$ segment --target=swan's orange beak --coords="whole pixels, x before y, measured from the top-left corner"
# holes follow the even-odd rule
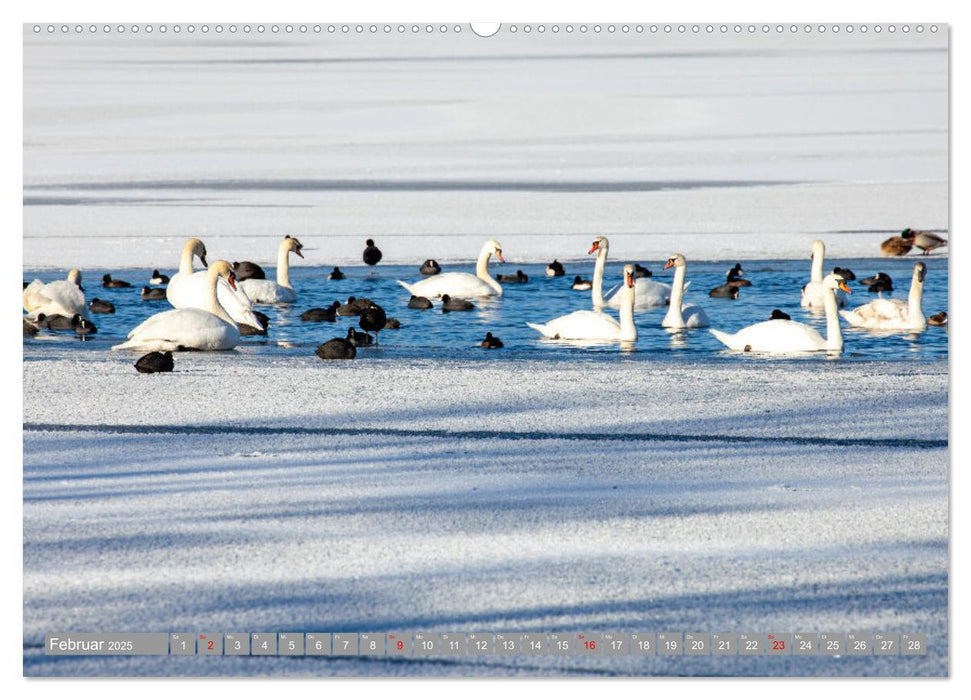
[[[669,259],[666,263],[663,269],[667,269],[674,266],[676,264],[675,263],[673,259]]]
[[[230,272],[227,278],[228,283],[234,291],[237,289],[236,281],[236,277],[234,273]]]
[[[632,273],[625,273],[625,280],[627,287],[634,288],[634,277]]]
[[[848,294],[852,294],[852,292],[850,288],[846,285],[845,281],[840,281],[839,284],[839,288],[843,291]]]
[[[600,246],[599,241],[594,241],[592,245],[592,246],[588,252],[588,255],[593,253],[598,250]]]

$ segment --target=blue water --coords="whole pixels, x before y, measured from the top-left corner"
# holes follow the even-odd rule
[[[474,299],[474,311],[443,313],[437,301],[434,309],[423,311],[406,308],[410,295],[394,280],[415,281],[422,279],[417,266],[379,265],[372,276],[364,266],[342,268],[348,278],[337,282],[325,279],[331,267],[291,266],[291,279],[299,299],[292,305],[257,305],[271,319],[268,337],[245,337],[236,351],[247,355],[312,356],[317,345],[331,338],[344,337],[356,318],[339,317],[336,323],[301,322],[300,314],[311,307],[325,307],[335,300],[343,303],[350,296],[371,298],[401,323],[401,329],[382,331],[380,347],[359,347],[358,358],[424,358],[502,360],[525,358],[555,361],[594,359],[600,362],[613,358],[626,361],[678,359],[701,363],[766,360],[728,351],[705,328],[672,332],[660,327],[665,308],[635,312],[639,338],[632,348],[613,344],[587,345],[544,340],[526,322],[542,323],[575,310],[591,308],[591,294],[570,289],[575,274],[591,279],[593,261],[565,263],[566,277],[545,277],[545,263],[492,265],[493,274],[513,274],[520,268],[530,277],[527,284],[506,284],[502,298]],[[708,290],[724,282],[726,270],[736,261],[689,262],[687,280],[692,282],[684,300],[702,305],[711,320],[711,327],[731,332],[768,318],[775,307],[825,333],[825,316],[800,308],[800,288],[809,280],[809,259],[749,261],[742,264],[753,286],[742,289],[738,300],[708,298]],[[105,348],[122,341],[130,330],[150,315],[171,308],[166,301],[141,301],[140,289],[147,284],[151,270],[83,270],[86,299],[101,298],[116,304],[116,314],[91,314],[99,333],[81,342],[70,332],[45,332],[24,342],[24,357],[47,356],[46,348],[69,352],[71,347]],[[946,359],[948,347],[945,327],[930,327],[922,334],[873,332],[849,328],[843,323],[845,346],[840,361]],[[827,260],[827,272],[834,264],[852,269],[859,280],[882,270],[894,279],[894,298],[907,298],[915,256],[901,259]],[[928,266],[923,305],[926,316],[947,309],[947,257],[921,257]],[[856,281],[848,283],[853,291],[848,309],[876,298]],[[105,272],[135,285],[128,289],[105,289],[99,283]],[[67,270],[26,271],[23,279],[64,279]],[[503,341],[505,349],[488,351],[478,346],[488,330]],[[605,291],[619,280],[623,262],[607,263]],[[644,262],[658,281],[670,282],[674,270],[662,271],[663,263]],[[475,271],[471,265],[444,266],[443,271]],[[834,360],[821,352],[798,361]],[[264,267],[269,279],[276,273]]]

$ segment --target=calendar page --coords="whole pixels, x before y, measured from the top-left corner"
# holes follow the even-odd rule
[[[44,23],[23,26],[23,675],[28,676],[491,676],[948,676],[949,25],[939,23],[157,23]]]

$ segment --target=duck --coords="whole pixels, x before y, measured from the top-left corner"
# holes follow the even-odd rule
[[[748,287],[752,285],[751,281],[743,278],[744,272],[740,263],[736,263],[726,274],[726,283],[728,286],[739,287]]]
[[[829,351],[841,351],[843,347],[843,339],[840,327],[837,302],[835,296],[837,289],[847,294],[851,293],[844,280],[838,275],[828,274],[820,283],[825,292],[824,303],[827,325],[827,333],[825,338],[814,328],[808,325],[789,320],[780,319],[764,321],[744,328],[732,334],[710,328],[710,333],[730,349],[738,351],[752,351],[779,354],[789,354],[824,350]]]
[[[856,280],[856,276],[850,269],[846,268],[838,267],[834,267],[832,272],[842,277],[847,282]]]
[[[141,293],[141,300],[166,300],[166,290],[163,288],[154,288],[147,286],[142,288]]]
[[[100,298],[93,298],[88,307],[92,313],[105,314],[115,313],[116,311],[114,304],[109,301],[98,299]]]
[[[801,307],[824,308],[830,291],[822,285],[825,250],[825,244],[820,240],[815,240],[812,244],[811,258],[812,262],[811,271],[811,280],[802,288]],[[846,296],[842,291],[842,287],[837,287],[835,291],[835,299],[839,307],[846,306]]]
[[[373,303],[370,299],[364,298],[358,298],[350,296],[345,304],[338,306],[337,313],[338,316],[359,316],[369,305]]]
[[[623,283],[621,292],[623,299],[619,314],[620,322],[603,312],[580,310],[554,319],[544,324],[526,323],[529,327],[539,332],[546,338],[566,340],[605,340],[627,342],[637,341],[637,330],[634,322],[635,282],[633,265],[626,264],[623,271]]]
[[[334,301],[328,308],[312,308],[302,313],[300,317],[302,321],[311,322],[336,322],[337,314],[337,310],[340,306],[340,302]]]
[[[438,262],[433,259],[427,259],[421,266],[419,272],[423,275],[430,276],[439,274],[441,271],[441,267]]]
[[[893,236],[883,241],[880,245],[881,254],[886,257],[903,256],[909,253],[912,248],[912,243],[899,236]]]
[[[709,291],[709,297],[716,298],[727,298],[735,300],[739,295],[739,287],[731,285],[726,283],[726,284],[721,285],[714,288]]]
[[[340,267],[335,266],[332,272],[328,274],[327,279],[333,281],[337,281],[345,279],[345,274],[338,268]]]
[[[354,344],[343,338],[334,338],[318,346],[315,353],[320,359],[328,360],[337,359],[354,359],[356,356],[356,348]]]
[[[234,273],[236,273],[238,282],[250,279],[265,279],[265,271],[257,264],[249,261],[233,262]]]
[[[359,327],[366,332],[373,332],[375,335],[375,345],[379,345],[379,334],[380,330],[384,329],[387,322],[387,317],[385,312],[378,304],[370,303],[361,314],[359,320]]]
[[[204,267],[207,265],[205,245],[199,238],[191,238],[186,241],[181,250],[179,271],[171,277],[166,289],[166,297],[171,305],[177,309],[195,308],[208,311],[208,276],[205,270],[197,272],[193,271],[193,259],[198,256]],[[265,330],[252,308],[251,301],[239,287],[231,288],[224,277],[218,277],[217,282],[217,292],[220,304],[237,326],[248,325],[260,331]]]
[[[25,316],[23,318],[23,335],[30,336],[36,335],[43,326],[44,328],[43,321],[47,318],[42,316],[43,317],[32,321]]]
[[[156,268],[152,273],[149,283],[151,285],[167,285],[170,279],[169,276],[163,274],[159,272]]]
[[[589,280],[583,280],[578,274],[571,285],[571,289],[578,291],[588,291],[592,289],[592,282]]]
[[[917,231],[907,228],[901,234],[901,238],[914,246],[919,248],[923,251],[922,255],[927,255],[933,250],[947,245],[947,240],[942,237],[927,231]]]
[[[418,309],[423,310],[432,308],[433,304],[429,299],[425,297],[412,295],[408,303],[407,307],[413,309]]]
[[[489,240],[482,246],[477,261],[475,275],[463,272],[452,272],[439,274],[411,284],[398,280],[397,282],[414,296],[424,296],[430,298],[439,298],[444,294],[466,297],[502,296],[503,291],[502,286],[488,273],[488,259],[494,254],[500,262],[505,262],[501,245],[497,240]]]
[[[384,329],[392,329],[396,330],[401,328],[401,324],[399,320],[393,317],[388,317],[383,328]]]
[[[33,280],[22,292],[23,309],[28,312],[28,319],[36,319],[40,313],[48,317],[57,315],[71,317],[77,314],[87,318],[88,314],[83,289],[81,272],[77,269],[70,269],[65,280],[56,280],[45,284],[39,279]]]
[[[89,320],[77,315],[75,317],[76,321],[74,327],[75,334],[79,339],[84,340],[88,335],[97,333],[97,327]]]
[[[941,311],[940,313],[934,314],[927,318],[928,325],[937,326],[945,326],[948,322],[948,316],[945,311]]]
[[[502,342],[498,337],[494,337],[491,332],[487,332],[486,336],[480,345],[482,348],[491,349],[495,349],[502,348],[505,346]]]
[[[499,282],[513,284],[522,284],[528,282],[528,276],[521,270],[517,270],[515,275],[497,275],[497,279]]]
[[[791,320],[791,316],[788,314],[778,309],[773,309],[770,315],[769,320]]]
[[[276,282],[269,280],[248,279],[240,283],[240,287],[253,303],[271,304],[284,303],[291,303],[297,300],[297,296],[291,284],[289,274],[289,253],[292,252],[303,259],[302,250],[303,246],[298,239],[286,235],[278,247],[278,257],[276,275]]]
[[[105,274],[103,277],[103,282],[102,286],[106,288],[128,288],[132,286],[130,283],[122,280],[112,279],[111,274]]]
[[[268,334],[269,318],[266,314],[254,309],[252,312],[257,318],[260,324],[258,327],[247,324],[237,324],[240,331],[241,336],[265,336]]]
[[[566,274],[563,266],[558,260],[554,259],[554,261],[547,266],[546,271],[546,275],[550,277],[562,276]]]
[[[373,343],[373,338],[368,333],[356,331],[353,327],[349,327],[348,332],[345,340],[355,346],[370,345]]]
[[[447,294],[443,294],[441,298],[443,312],[472,310],[475,308],[472,302],[459,298],[454,298]]]
[[[76,328],[83,317],[79,314],[75,314],[70,316],[58,315],[42,315],[45,327],[51,330],[69,330],[73,331]]]
[[[382,253],[375,245],[373,239],[367,239],[365,248],[362,255],[363,261],[370,267],[370,274],[373,274],[374,267],[379,263],[382,258]]]
[[[679,253],[671,257],[664,266],[664,270],[674,267],[675,269],[669,308],[662,322],[662,327],[676,329],[706,327],[710,324],[707,315],[701,307],[695,304],[683,304],[684,280],[686,273],[686,261],[683,255]]]
[[[137,359],[133,366],[138,372],[147,374],[156,373],[172,372],[174,368],[174,359],[171,351],[159,352],[155,350]]]
[[[635,263],[634,267],[635,271],[635,279],[652,277],[652,272],[645,267]]]
[[[236,289],[235,274],[227,261],[219,260],[211,265],[206,274],[208,305],[206,310],[195,308],[178,308],[153,315],[130,332],[126,342],[113,346],[111,350],[132,350],[155,351],[198,350],[208,351],[233,349],[239,342],[240,334],[237,326],[219,301],[217,288],[220,278],[225,280],[232,290]]]
[[[922,293],[926,272],[926,266],[922,261],[914,266],[908,300],[879,298],[849,311],[841,311],[840,315],[853,327],[882,330],[899,330],[915,332],[924,332],[928,324],[922,310]]]
[[[894,288],[892,279],[887,273],[879,272],[874,275],[859,281],[860,284],[866,286],[869,292],[879,294],[882,298],[882,293],[887,292],[892,292]]]

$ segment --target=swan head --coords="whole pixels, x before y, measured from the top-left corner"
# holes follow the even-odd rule
[[[633,290],[635,283],[635,269],[632,264],[626,264],[623,271],[624,275],[624,282],[626,287]]]
[[[286,235],[284,239],[283,244],[288,252],[293,252],[301,258],[303,258],[302,250],[303,246],[296,238]]]
[[[488,252],[491,255],[495,255],[500,262],[505,262],[502,252],[502,246],[497,240],[490,240],[484,246],[483,250]]]
[[[67,280],[73,283],[81,288],[82,277],[80,270],[76,269],[71,269],[67,276]]]
[[[926,264],[922,262],[918,262],[916,265],[915,263],[913,279],[917,283],[923,284],[926,276]]]
[[[668,269],[672,267],[685,267],[686,261],[683,255],[679,253],[669,258],[664,267],[664,269]]]
[[[825,251],[825,247],[823,241],[819,240],[813,240],[812,246],[811,259],[824,256]]]
[[[835,290],[838,289],[848,294],[852,293],[850,289],[847,285],[843,277],[839,275],[831,273],[824,278],[822,282],[823,287],[827,289],[831,289]]]
[[[232,289],[236,291],[236,276],[230,264],[226,261],[222,260],[218,260],[208,267],[210,277],[222,277],[226,279]]]
[[[598,236],[592,243],[591,247],[588,252],[588,255],[598,251],[602,249],[602,250],[606,251],[609,246],[608,239],[602,236]]]
[[[199,257],[203,267],[209,267],[206,258],[207,252],[204,244],[199,238],[192,238],[187,241],[184,248],[191,250],[192,255]]]

